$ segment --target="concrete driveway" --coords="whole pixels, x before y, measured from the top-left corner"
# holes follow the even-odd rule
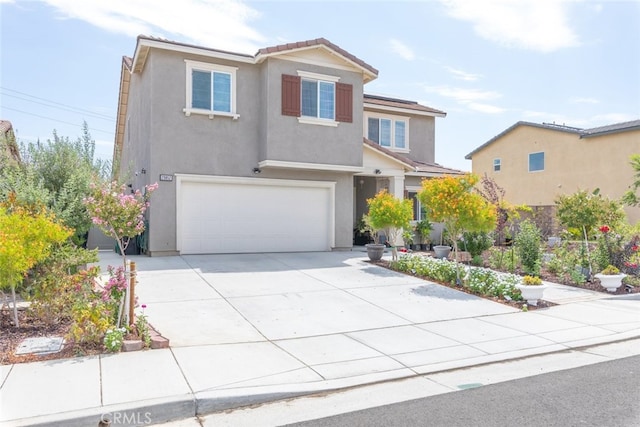
[[[47,421],[54,425],[80,426],[95,425],[99,415],[106,413],[151,413],[154,423],[312,393],[490,363],[640,337],[639,300],[624,298],[576,294],[560,284],[552,287],[559,304],[548,309],[525,312],[373,265],[362,252],[332,252],[324,253],[221,255],[154,258],[135,256],[139,279],[137,295],[151,324],[171,341],[171,348],[165,349],[0,366],[0,424],[7,421],[14,425],[32,425]],[[120,265],[121,259],[112,252],[100,252],[100,264],[103,272],[107,265]],[[424,386],[437,393],[457,389],[432,382],[424,375]],[[25,396],[39,405],[25,404]],[[61,383],[66,393],[59,393]]]
[[[337,334],[347,334],[382,339],[386,336],[400,342],[415,341],[427,332],[415,326],[424,323],[514,312],[511,308],[370,264],[361,253],[347,252],[315,253],[202,255],[162,258],[136,257],[139,281],[138,291],[139,303],[147,305],[146,312],[155,327],[171,340],[172,347],[271,341],[321,337]]]

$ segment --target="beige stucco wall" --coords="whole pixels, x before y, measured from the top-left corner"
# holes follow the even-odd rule
[[[532,206],[553,205],[558,195],[574,193],[579,190],[592,191],[598,187],[603,195],[612,199],[619,199],[633,181],[633,171],[629,163],[630,154],[640,153],[640,130],[635,130],[585,138],[580,138],[579,134],[521,125],[472,155],[472,171],[481,176],[486,173],[506,190],[505,199],[514,204],[527,204]],[[545,171],[528,172],[528,155],[535,152],[545,152]],[[640,208],[625,208],[629,222],[633,224],[640,220]],[[493,161],[497,158],[501,159],[501,169],[498,173],[493,171]]]

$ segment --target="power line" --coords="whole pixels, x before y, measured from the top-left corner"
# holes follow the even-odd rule
[[[75,109],[69,108],[50,105],[46,103],[33,100],[14,95],[8,94],[3,94],[1,95],[11,97],[45,106],[47,107],[54,108],[75,113],[78,113],[90,116],[97,119],[115,122],[115,119],[99,114],[95,113],[86,112],[82,112]]]
[[[60,123],[62,123],[82,128],[82,125],[77,125],[79,124],[64,121],[50,117],[40,115],[9,107],[3,105],[2,108],[37,117],[44,119],[51,120]],[[98,129],[90,128],[89,130],[92,132],[98,132],[105,133],[110,135],[114,135],[116,133],[113,131],[109,131]]]
[[[50,103],[75,110],[79,112],[87,113],[99,116],[101,116],[106,119],[115,120],[115,118],[113,117],[91,111],[89,110],[76,107],[39,97],[29,94],[8,88],[0,86],[0,89],[36,99]],[[8,96],[12,96],[13,95],[5,94]],[[34,100],[29,102],[35,102]]]

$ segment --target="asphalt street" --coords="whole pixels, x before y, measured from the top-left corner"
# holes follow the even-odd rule
[[[600,427],[635,427],[640,425],[640,355],[491,385],[389,405],[288,425],[298,427],[358,426],[426,426],[441,427],[497,426]]]

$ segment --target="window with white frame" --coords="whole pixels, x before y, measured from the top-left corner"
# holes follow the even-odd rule
[[[501,169],[501,159],[499,158],[495,158],[493,162],[493,168],[494,172],[499,172]]]
[[[529,153],[529,172],[539,171],[543,171],[545,168],[545,157],[544,152],[539,152],[535,153]]]
[[[236,110],[236,67],[232,67],[214,64],[185,60],[186,64],[186,105],[185,112],[188,116],[192,113],[215,115],[224,115],[237,117]]]
[[[366,121],[367,125],[366,134],[368,139],[375,142],[384,147],[399,150],[408,150],[408,119],[404,118],[386,117],[368,116]]]
[[[407,195],[409,199],[413,200],[413,220],[417,221],[421,221],[427,218],[426,211],[420,202],[418,195],[418,191],[408,190]]]
[[[324,119],[334,120],[335,116],[335,83],[326,81],[301,78],[301,115],[309,117]]]

